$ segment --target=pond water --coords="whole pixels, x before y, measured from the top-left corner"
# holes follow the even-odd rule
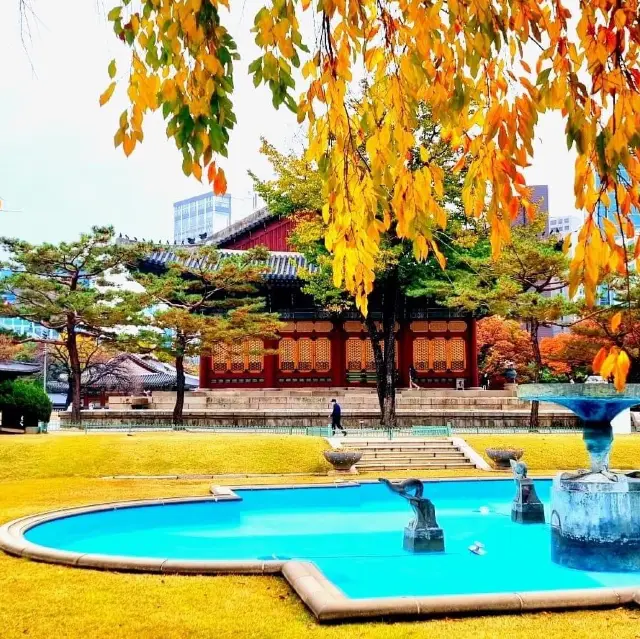
[[[30,542],[50,547],[84,553],[177,559],[299,559],[312,561],[350,598],[482,593],[607,587],[640,585],[640,573],[593,573],[565,568],[550,562],[550,532],[548,524],[521,525],[510,522],[510,506],[516,489],[512,480],[425,482],[425,495],[434,502],[439,525],[444,529],[446,552],[417,555],[403,550],[403,528],[414,515],[406,501],[379,484],[365,484],[340,488],[328,487],[236,491],[243,500],[230,502],[201,502],[154,505],[75,515],[44,523],[27,531],[25,536]],[[547,522],[551,481],[536,481],[537,494],[545,504]],[[475,541],[485,545],[486,554],[481,556],[468,551]]]

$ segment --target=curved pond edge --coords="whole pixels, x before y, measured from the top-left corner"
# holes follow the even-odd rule
[[[213,496],[139,500],[96,504],[91,506],[62,509],[20,518],[0,526],[0,549],[8,554],[41,562],[108,571],[203,575],[236,574],[281,575],[321,623],[385,617],[424,617],[496,613],[516,613],[539,611],[616,607],[627,605],[640,605],[640,587],[577,589],[466,595],[416,596],[350,599],[311,562],[298,560],[181,560],[79,553],[42,546],[28,541],[24,536],[25,532],[38,525],[49,521],[88,513],[139,507],[184,503],[234,501],[241,499],[230,487],[212,487]],[[260,486],[238,486],[237,490],[301,489],[315,487],[349,488],[370,481],[324,484],[307,484]],[[465,481],[510,481],[502,478],[465,478]],[[436,481],[460,481],[461,478],[444,478]]]

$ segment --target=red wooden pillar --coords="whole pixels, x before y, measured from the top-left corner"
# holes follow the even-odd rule
[[[199,387],[203,389],[205,388],[209,388],[209,373],[211,369],[212,365],[212,356],[200,356],[199,367]]]
[[[471,318],[470,323],[470,338],[468,343],[469,345],[469,358],[470,384],[471,388],[479,388],[478,354],[477,333],[477,322],[476,318]]]
[[[410,323],[401,325],[399,332],[397,341],[398,357],[399,379],[399,386],[405,387],[409,387],[409,376],[408,372],[409,366],[413,364],[413,351],[412,347],[413,339],[413,334],[410,328]]]
[[[264,345],[265,345],[265,349],[275,351],[272,353],[266,354],[264,358],[264,380],[265,378],[264,386],[267,388],[274,388],[278,387],[277,377],[278,373],[278,340],[265,340]]]
[[[337,387],[343,387],[347,385],[346,378],[346,336],[342,322],[334,322],[334,330],[330,333],[331,345],[331,372],[332,386]]]

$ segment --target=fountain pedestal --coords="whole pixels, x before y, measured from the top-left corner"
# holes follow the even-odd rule
[[[572,410],[584,420],[583,437],[590,459],[590,469],[571,473],[561,473],[554,479],[551,498],[551,555],[554,562],[574,569],[617,572],[640,571],[640,484],[639,473],[623,474],[609,471],[609,460],[613,437],[612,420],[625,409],[640,403],[640,385],[628,385],[624,393],[618,393],[611,385],[588,385],[550,384],[546,385],[528,385],[519,387],[519,396],[524,399],[554,402]]]
[[[545,523],[545,518],[544,507],[537,495],[534,484],[532,479],[528,478],[520,479],[516,477],[516,495],[512,504],[511,515],[511,520],[517,523],[521,523],[525,524],[532,523]]]
[[[417,553],[428,552],[441,552],[445,550],[444,537],[443,530],[439,527],[428,527],[418,528],[414,527],[410,524],[404,528],[404,535],[403,548],[408,551]]]
[[[568,478],[562,473],[554,479],[552,492],[551,533],[551,555],[554,562],[571,568],[594,571],[613,571],[617,572],[640,571],[640,480],[619,474],[614,482],[606,475],[591,474],[575,479]]]

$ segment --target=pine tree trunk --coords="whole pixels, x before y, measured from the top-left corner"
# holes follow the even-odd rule
[[[175,362],[176,370],[176,401],[173,412],[173,427],[177,430],[181,430],[183,426],[183,411],[184,405],[185,385],[184,362],[184,355],[181,354],[176,356]]]
[[[66,345],[69,356],[70,373],[69,382],[69,387],[71,394],[72,409],[71,412],[71,422],[75,424],[79,424],[81,420],[81,367],[79,354],[77,344],[77,336],[75,330],[75,325],[71,317],[67,322],[67,330]]]

